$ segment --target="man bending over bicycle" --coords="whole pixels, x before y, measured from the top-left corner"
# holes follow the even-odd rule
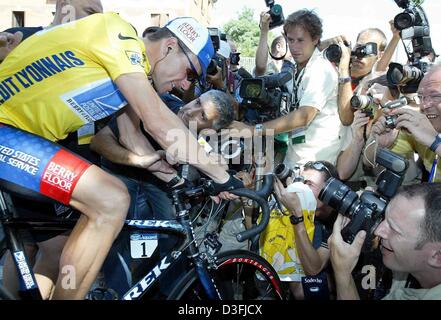
[[[133,27],[114,13],[98,14],[48,30],[41,31],[21,44],[0,64],[0,153],[4,161],[0,161],[0,182],[16,187],[23,193],[36,192],[75,208],[83,213],[69,237],[60,260],[60,271],[53,297],[55,299],[82,299],[88,291],[98,272],[114,239],[122,227],[129,203],[129,196],[125,187],[119,180],[54,143],[85,124],[107,117],[128,105],[118,119],[121,135],[121,141],[127,148],[140,155],[153,154],[151,146],[140,142],[141,130],[130,121],[134,115],[142,119],[145,128],[165,150],[173,144],[166,138],[170,129],[180,130],[187,144],[180,144],[172,156],[179,161],[189,162],[191,153],[197,152],[198,157],[192,164],[213,179],[219,192],[242,186],[239,182],[225,171],[218,163],[201,152],[195,138],[191,136],[183,124],[160,100],[154,88],[160,93],[171,90],[175,86],[186,90],[193,80],[204,77],[209,62],[214,52],[207,30],[191,18],[177,18],[163,28],[143,39],[139,39]],[[67,270],[75,270],[75,282],[63,287],[63,275]],[[161,167],[167,172],[167,165],[161,159],[152,164]],[[233,197],[228,193],[220,193],[226,199]]]

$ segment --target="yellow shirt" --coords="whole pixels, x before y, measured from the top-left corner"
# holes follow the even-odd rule
[[[127,103],[113,81],[123,74],[138,72],[149,73],[150,66],[146,58],[144,42],[136,35],[135,29],[115,13],[93,14],[83,19],[38,32],[19,45],[0,65],[0,122],[11,125],[54,141],[61,140],[84,125],[106,117],[124,107]]]
[[[435,157],[435,153],[430,150],[430,148],[423,145],[417,142],[414,137],[410,134],[400,131],[400,132],[391,150],[391,151],[401,155],[407,158],[413,158],[414,151],[418,154],[423,161],[424,166],[426,170],[430,173]],[[436,174],[434,182],[441,182],[441,161],[438,161]]]

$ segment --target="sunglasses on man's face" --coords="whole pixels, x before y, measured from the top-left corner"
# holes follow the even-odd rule
[[[183,48],[179,42],[178,43],[178,44],[181,50],[184,54],[188,61],[191,67],[186,69],[187,77],[187,81],[193,83],[198,80],[199,80],[200,77],[194,65],[188,55]]]
[[[186,77],[187,81],[188,81],[192,83],[196,82],[199,78],[198,74],[193,70],[188,68],[186,70],[187,79]]]
[[[327,166],[322,163],[323,162],[318,161],[312,162],[314,161],[308,161],[304,166],[305,169],[314,169],[318,171],[326,171],[329,176],[329,177],[333,177],[333,176],[327,167]]]

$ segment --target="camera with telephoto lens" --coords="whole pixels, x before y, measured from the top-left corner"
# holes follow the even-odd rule
[[[387,74],[387,79],[390,85],[399,86],[402,93],[413,93],[417,92],[418,87],[425,74],[426,74],[430,66],[430,63],[425,61],[420,60],[408,65],[402,65],[398,63],[390,63],[389,68]]]
[[[270,21],[269,28],[270,30],[279,26],[283,25],[285,20],[284,19],[283,11],[281,6],[277,4],[276,5],[274,0],[265,0],[266,5],[270,10],[266,13],[270,14],[271,18],[271,23]]]
[[[282,68],[282,72],[277,74],[252,78],[243,78],[240,83],[239,94],[242,99],[241,106],[246,108],[250,108],[257,111],[261,120],[264,121],[275,119],[290,111],[292,104],[292,96],[285,84],[292,79],[294,71],[291,67],[287,68]]]
[[[398,6],[405,10],[394,18],[394,25],[396,29],[400,30],[400,36],[402,40],[411,40],[412,47],[413,51],[409,53],[409,49],[405,46],[406,53],[409,59],[409,64],[403,65],[396,63],[390,63],[387,74],[387,78],[390,84],[396,86],[400,87],[401,92],[406,93],[416,93],[420,82],[429,69],[431,62],[426,58],[433,50],[430,35],[430,26],[426,15],[422,7],[417,3],[411,2],[408,0],[395,0]]]
[[[332,44],[327,47],[324,52],[324,56],[331,62],[337,64],[340,62],[342,54],[342,51],[339,45],[337,44]],[[343,42],[345,46],[349,47],[350,45],[346,40]]]
[[[378,108],[377,104],[375,104],[372,96],[370,95],[355,95],[351,98],[350,102],[351,106],[355,109],[360,110],[365,114],[371,118],[373,118]]]
[[[341,214],[351,219],[348,225],[343,228],[341,233],[344,241],[351,244],[354,240],[357,233],[362,230],[366,230],[366,236],[362,250],[366,252],[371,250],[373,235],[376,228],[384,218],[385,210],[390,200],[396,193],[403,181],[408,165],[408,161],[404,158],[386,149],[379,149],[376,158],[376,163],[386,168],[379,176],[376,182],[377,186],[376,192],[370,191],[365,191],[359,196],[342,182],[334,178],[329,178],[319,195],[319,199],[324,203],[335,209]]]
[[[378,51],[377,44],[372,42],[370,42],[363,45],[357,47],[351,51],[351,58],[355,57],[361,60],[363,58],[370,55],[377,55]],[[338,64],[340,62],[342,54],[341,47],[337,44],[331,44],[324,52],[325,57],[331,62]],[[344,40],[344,44],[348,47],[351,45]]]

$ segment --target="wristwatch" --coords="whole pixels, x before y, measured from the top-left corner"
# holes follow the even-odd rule
[[[430,151],[431,149],[433,152],[437,152],[436,151],[439,145],[441,145],[441,133],[439,133],[435,138],[435,139],[430,147]]]
[[[299,217],[294,216],[296,215],[291,215],[290,217],[290,221],[292,225],[296,225],[304,221],[304,220],[303,216]]]
[[[340,84],[344,84],[352,81],[352,78],[350,77],[339,77],[338,79],[338,83]]]

